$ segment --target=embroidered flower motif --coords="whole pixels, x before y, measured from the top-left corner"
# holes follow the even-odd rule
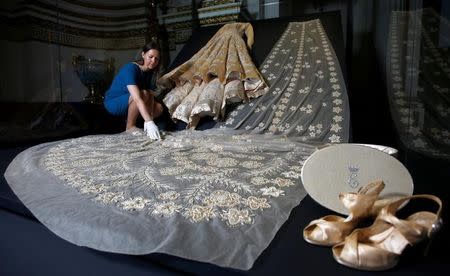
[[[284,171],[286,172],[282,172],[281,175],[285,177],[290,178],[299,179],[300,177],[300,173],[293,171]]]
[[[272,186],[270,187],[265,187],[260,189],[260,190],[262,193],[262,195],[267,196],[279,197],[280,195],[284,195],[284,191],[276,188],[277,187]]]
[[[342,104],[342,100],[340,99],[337,99],[333,100],[333,103],[336,105],[341,105]]]
[[[403,99],[399,99],[395,100],[395,103],[400,106],[403,106],[407,104],[407,102]]]
[[[185,213],[183,214],[184,216],[189,218],[193,222],[197,223],[203,220],[207,220],[208,221],[216,216],[213,207],[209,206],[207,206],[193,205],[191,208],[187,209]]]
[[[282,116],[284,112],[282,111],[276,111],[275,114],[276,117],[281,117]]]
[[[422,139],[421,138],[417,138],[412,141],[412,142],[415,147],[420,148],[426,148],[427,146],[426,142]]]
[[[280,187],[286,187],[295,185],[295,184],[292,180],[283,178],[276,178],[274,181],[274,183]]]
[[[161,168],[160,170],[160,174],[163,175],[177,175],[182,173],[186,170],[185,167],[181,167],[181,166],[179,167],[169,167]]]
[[[273,133],[277,131],[278,127],[277,129],[277,126],[273,125],[271,125],[268,130]]]
[[[228,210],[223,210],[223,213],[221,214],[221,218],[225,220],[229,223],[230,226],[235,226],[238,224],[244,225],[245,224],[250,224],[252,223],[252,219],[247,209],[241,210],[239,210],[235,208],[232,208]]]
[[[340,85],[336,84],[333,84],[331,87],[335,90],[339,90],[340,89]]]
[[[339,124],[332,124],[330,130],[334,132],[338,132],[342,129]]]
[[[230,117],[228,120],[227,119],[225,123],[226,125],[230,125],[235,121],[233,120],[235,119]]]
[[[255,185],[263,185],[269,182],[269,180],[267,178],[259,176],[251,178],[250,183],[254,184]]]
[[[169,192],[162,193],[158,195],[158,198],[162,200],[169,201],[176,200],[180,195],[180,194],[174,191],[167,191]]]
[[[254,155],[248,156],[248,155],[245,157],[251,160],[257,160],[261,161],[266,159],[266,157],[258,155]]]
[[[245,198],[244,204],[250,207],[250,209],[255,210],[269,208],[271,207],[269,203],[267,203],[267,199],[265,198],[260,198],[253,196],[251,196],[246,199]]]
[[[215,190],[214,192],[204,199],[204,203],[209,206],[230,207],[232,207],[240,203],[241,197],[239,194],[235,193],[231,193],[227,191],[221,190]]]
[[[413,118],[411,118],[407,116],[402,116],[400,119],[401,122],[406,125],[407,124],[410,122],[410,119],[412,124],[413,122]]]
[[[312,105],[308,104],[309,105],[300,107],[300,111],[304,112],[308,114],[312,113],[313,109],[312,111]]]
[[[211,151],[216,152],[223,152],[223,146],[221,145],[217,145],[215,144],[211,146],[210,149]],[[216,154],[214,153],[210,154],[212,155]]]
[[[281,101],[281,103],[286,104],[290,101],[289,100],[288,98],[283,98],[279,101]]]
[[[251,169],[249,168],[257,168],[261,166],[262,164],[262,163],[254,161],[244,161],[242,164],[243,167]]]
[[[221,167],[232,167],[237,165],[238,163],[238,161],[232,158],[230,158],[224,157],[226,158],[209,159],[207,160],[207,164],[212,166]]]
[[[337,115],[333,117],[333,121],[336,122],[340,122],[344,119],[343,118],[342,116],[337,116]]]
[[[128,210],[133,211],[138,210],[142,210],[151,200],[145,198],[141,196],[137,196],[139,197],[132,198],[124,201],[120,203],[122,206],[124,210]]]
[[[334,134],[330,136],[329,139],[331,143],[339,143],[341,139],[340,136],[339,136],[335,134]]]
[[[168,217],[172,216],[175,212],[179,212],[180,209],[182,209],[182,206],[174,203],[175,202],[165,202],[161,203],[156,203],[152,212],[153,215],[158,215]]]
[[[336,113],[341,113],[342,109],[343,108],[337,107],[333,107],[333,112]]]
[[[92,193],[93,194],[97,194],[105,192],[108,190],[107,186],[103,184],[99,184],[101,185],[91,185],[83,186],[80,188],[80,192],[84,194]]]
[[[408,133],[414,136],[417,136],[421,134],[421,132],[420,128],[416,127],[410,126],[407,130]]]
[[[123,193],[105,192],[106,193],[101,193],[96,196],[95,199],[96,200],[101,202],[105,204],[109,204],[113,203],[114,204],[124,200],[124,198]]]

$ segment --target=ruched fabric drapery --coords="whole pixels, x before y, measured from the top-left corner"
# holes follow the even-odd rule
[[[166,88],[174,88],[165,96],[164,101],[174,119],[186,122],[190,128],[195,128],[200,118],[204,116],[212,116],[216,120],[223,117],[223,112],[227,102],[245,101],[262,95],[266,86],[263,78],[253,63],[248,51],[253,46],[253,26],[249,23],[231,23],[225,25],[209,40],[207,44],[190,59],[183,64],[161,77],[157,82],[159,86]],[[245,33],[247,43],[243,38]]]

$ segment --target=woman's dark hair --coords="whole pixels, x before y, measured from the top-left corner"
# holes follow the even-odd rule
[[[154,49],[159,51],[160,53],[161,51],[158,43],[154,41],[152,41],[143,46],[142,51],[143,52],[145,53],[150,50]]]

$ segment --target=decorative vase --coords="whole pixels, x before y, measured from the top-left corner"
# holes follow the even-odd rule
[[[81,81],[89,90],[88,94],[83,101],[94,104],[99,104],[103,102],[104,94],[108,88],[114,76],[114,59],[112,58],[108,59],[104,61],[95,59],[87,58],[83,56],[74,56],[72,62],[75,71],[77,75]]]

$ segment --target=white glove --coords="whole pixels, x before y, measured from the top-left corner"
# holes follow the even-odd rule
[[[144,131],[148,137],[153,140],[158,140],[160,139],[160,135],[159,130],[155,123],[152,121],[147,121],[145,122],[144,123]]]

